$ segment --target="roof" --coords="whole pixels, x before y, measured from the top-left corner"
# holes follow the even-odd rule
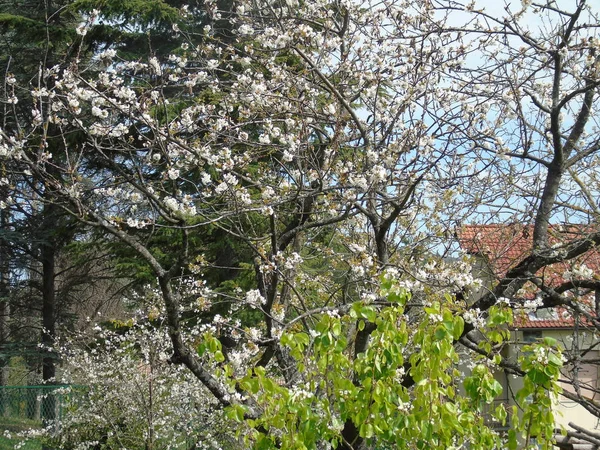
[[[532,247],[533,226],[522,224],[490,224],[486,225],[466,225],[457,230],[457,238],[462,249],[469,254],[479,256],[485,262],[481,270],[486,270],[491,282],[501,279],[511,269],[531,253]],[[568,280],[568,276],[575,270],[582,269],[591,271],[593,278],[600,278],[600,254],[599,250],[592,250],[573,260],[554,264],[541,270],[536,274],[549,286],[556,286]],[[559,309],[545,315],[524,315],[516,318],[518,328],[532,329],[549,328],[571,328],[574,324],[574,318],[564,310]],[[551,225],[549,231],[551,245],[558,249],[575,240],[582,238],[592,231],[592,227],[587,225],[570,225]],[[537,289],[529,282],[523,289],[523,300],[534,298]]]
[[[564,314],[567,312],[563,309],[555,308],[556,312],[552,314],[553,318],[538,317],[536,314],[529,314],[517,315],[515,318],[515,328],[530,330],[541,329],[572,329],[575,325],[575,320],[573,316],[569,314]]]

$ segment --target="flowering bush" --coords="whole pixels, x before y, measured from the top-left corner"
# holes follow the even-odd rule
[[[137,449],[220,449],[234,447],[236,440],[215,400],[190,372],[180,365],[169,363],[169,356],[172,352],[167,333],[160,320],[149,321],[148,317],[139,316],[125,324],[118,324],[115,330],[97,327],[95,336],[75,336],[61,344],[61,355],[64,360],[62,379],[73,386],[64,390],[66,401],[58,426],[50,425],[42,436],[50,446],[63,449],[112,449],[116,448]]]

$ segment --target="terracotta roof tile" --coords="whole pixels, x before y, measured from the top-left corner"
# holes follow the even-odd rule
[[[514,328],[521,329],[565,329],[563,328],[571,329],[575,324],[574,317],[567,313],[566,309],[560,308],[556,308],[554,311],[553,318],[541,318],[534,315],[526,314],[515,314]]]
[[[493,224],[489,225],[467,225],[457,230],[457,237],[461,248],[469,254],[483,257],[489,270],[491,276],[496,279],[500,279],[512,268],[530,254],[532,247],[533,226],[521,224]],[[576,265],[580,266],[584,263],[593,273],[595,278],[600,278],[600,254],[598,250],[588,252],[575,260],[554,264],[543,269],[536,275],[542,278],[547,285],[555,286],[564,282],[564,274]],[[577,225],[552,225],[549,230],[551,244],[558,249],[562,246],[577,239],[582,238],[592,230],[591,226]],[[567,328],[573,326],[573,318],[562,311],[557,311],[556,319],[533,318],[528,316],[517,317],[515,326],[519,328]],[[530,284],[530,293],[523,296],[533,298],[535,289]]]

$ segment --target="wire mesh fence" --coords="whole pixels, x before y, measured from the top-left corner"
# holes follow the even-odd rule
[[[12,424],[14,428],[41,426],[45,423],[61,418],[65,401],[68,386],[62,385],[44,385],[40,386],[0,386],[0,423],[5,423]]]
[[[58,426],[63,415],[67,399],[72,393],[67,385],[40,385],[36,386],[0,386],[0,449],[15,448],[14,444],[19,443],[20,450],[37,450],[42,448],[40,443],[33,440],[21,441],[17,436],[22,432],[33,429],[38,429],[45,426]],[[12,434],[12,438],[6,438]]]

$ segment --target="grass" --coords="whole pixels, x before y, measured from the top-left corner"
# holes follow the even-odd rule
[[[33,428],[40,428],[40,422],[35,420],[27,419],[19,417],[0,416],[0,450],[13,450],[17,444],[21,443],[23,439],[14,436],[14,434],[23,431]],[[41,450],[42,446],[41,443],[35,440],[29,440],[20,446],[20,450]],[[5,430],[13,434],[12,439],[4,438],[3,433]]]
[[[22,442],[22,439],[13,437],[12,439],[9,439],[0,435],[0,450],[14,450],[15,446],[21,442]],[[35,440],[29,440],[22,445],[24,446],[18,447],[22,450],[41,450],[42,446],[41,443]]]
[[[41,424],[40,420],[27,419],[22,417],[0,416],[0,430],[7,430],[13,432],[17,432],[27,430],[33,428],[40,428]]]

